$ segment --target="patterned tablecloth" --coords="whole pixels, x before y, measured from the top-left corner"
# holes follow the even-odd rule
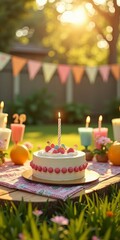
[[[22,173],[23,171],[31,169],[30,165],[30,161],[28,161],[22,166],[15,165],[10,161],[6,161],[5,164],[0,167],[0,184],[1,186],[5,186],[11,188],[25,191],[40,195],[58,199],[61,199],[65,201],[68,197],[70,197],[84,188],[88,187],[88,184],[78,185],[69,186],[53,185],[43,184],[29,181],[22,177]],[[116,175],[120,173],[120,166],[113,166],[108,163],[100,163],[92,161],[94,162],[88,162],[88,168],[89,170],[93,170],[99,174],[99,182],[103,181]]]

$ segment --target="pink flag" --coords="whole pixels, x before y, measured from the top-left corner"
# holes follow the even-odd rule
[[[28,60],[28,71],[30,79],[31,80],[33,80],[37,74],[40,69],[42,65],[40,62],[33,60]]]
[[[104,82],[107,82],[108,80],[109,75],[110,71],[110,66],[108,65],[104,65],[99,67],[99,71],[102,77]]]
[[[62,64],[59,64],[58,67],[58,72],[60,79],[62,83],[65,83],[69,74],[70,70],[70,66]]]

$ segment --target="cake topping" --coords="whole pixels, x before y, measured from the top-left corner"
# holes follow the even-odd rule
[[[46,153],[55,154],[64,154],[75,153],[77,148],[77,145],[74,145],[73,149],[72,147],[68,148],[63,144],[62,143],[59,147],[59,145],[54,145],[56,144],[50,143],[48,140],[47,144],[49,144],[45,147],[45,151]]]
[[[73,148],[69,148],[67,151],[67,153],[74,152],[74,149]]]

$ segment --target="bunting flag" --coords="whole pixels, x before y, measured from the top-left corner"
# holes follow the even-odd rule
[[[28,71],[30,80],[33,80],[37,74],[40,69],[42,65],[40,62],[33,60],[28,60],[28,64],[27,62],[28,67]]]
[[[12,57],[8,54],[7,54],[0,52],[0,70],[4,70],[3,69],[7,64],[10,60],[11,58]]]
[[[21,58],[16,56],[12,56],[12,61],[13,73],[14,77],[18,76],[18,75],[23,68],[27,62],[27,59]]]
[[[73,66],[72,69],[73,75],[75,79],[76,84],[77,83],[80,83],[81,80],[85,70],[85,67],[81,66]]]
[[[35,60],[27,60],[27,59],[15,56],[0,52],[0,70],[4,70],[3,69],[7,64],[10,60],[12,60],[12,64],[13,74],[14,77],[18,76],[18,75],[25,65],[27,63],[28,68],[28,72],[30,80],[33,80],[38,72],[41,68],[42,66],[44,78],[46,83],[48,83],[51,79],[56,70],[56,68],[61,82],[61,83],[65,83],[71,70],[76,83],[80,83],[82,79],[84,73],[86,72],[87,75],[91,84],[95,83],[96,75],[97,77],[98,69],[104,83],[105,82],[107,82],[109,77],[110,72],[110,70],[113,75],[113,76],[116,80],[120,80],[120,64],[103,65],[98,67],[99,66],[92,66],[94,67],[87,66],[69,65],[63,64],[43,63],[40,62]]]
[[[108,80],[109,75],[110,71],[110,66],[108,65],[103,65],[99,67],[99,71],[101,75],[104,82],[107,82]]]
[[[61,83],[65,83],[69,74],[70,70],[71,70],[70,67],[70,66],[62,64],[59,64],[58,67],[58,72],[61,82]]]
[[[45,82],[47,82],[48,83],[51,79],[57,68],[57,65],[56,64],[48,63],[43,63],[43,67],[42,65],[44,77],[45,78]]]
[[[120,65],[114,64],[113,64],[110,66],[111,70],[111,71],[116,80],[120,80]]]
[[[96,75],[97,77],[98,67],[88,67],[90,66],[86,67],[86,72],[90,81],[91,84],[95,83]]]

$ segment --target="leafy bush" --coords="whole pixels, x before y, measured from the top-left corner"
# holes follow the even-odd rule
[[[52,95],[49,94],[46,89],[42,89],[42,90],[29,96],[28,98],[24,99],[19,96],[17,97],[13,103],[9,102],[7,104],[7,111],[9,115],[9,118],[10,122],[13,121],[12,117],[14,113],[19,113],[17,114],[25,113],[27,116],[27,123],[30,124],[37,124],[41,122],[50,122],[53,117],[52,111],[53,107],[52,99]]]
[[[11,201],[11,205],[5,204],[0,207],[0,239],[3,240],[60,240],[101,240],[119,240],[120,232],[120,189],[119,191],[115,189],[115,191],[109,195],[101,198],[96,194],[92,194],[91,197],[85,196],[84,201],[81,196],[80,201],[74,202],[69,199],[64,203],[64,202],[56,206],[57,209],[52,208],[52,212],[50,214],[50,208],[47,202],[42,210],[32,206],[31,203],[24,203],[22,200],[19,205],[15,206]]]
[[[119,110],[120,106],[120,99],[115,99],[111,101],[107,104],[105,113],[109,121],[110,119],[110,122],[112,118],[117,118],[118,117],[119,119],[120,115],[120,108]]]
[[[85,117],[85,116],[90,114],[90,110],[89,109],[86,105],[82,104],[74,103],[68,103],[70,104],[66,104],[63,108],[66,115],[66,119],[68,123],[75,123],[83,121],[83,120]]]
[[[49,122],[52,118],[53,120],[53,110],[52,95],[48,94],[47,90],[46,89],[42,89],[41,91],[36,93],[32,95],[28,98],[26,99],[24,103],[25,111],[27,113],[28,123],[32,124],[36,124],[40,122]]]

